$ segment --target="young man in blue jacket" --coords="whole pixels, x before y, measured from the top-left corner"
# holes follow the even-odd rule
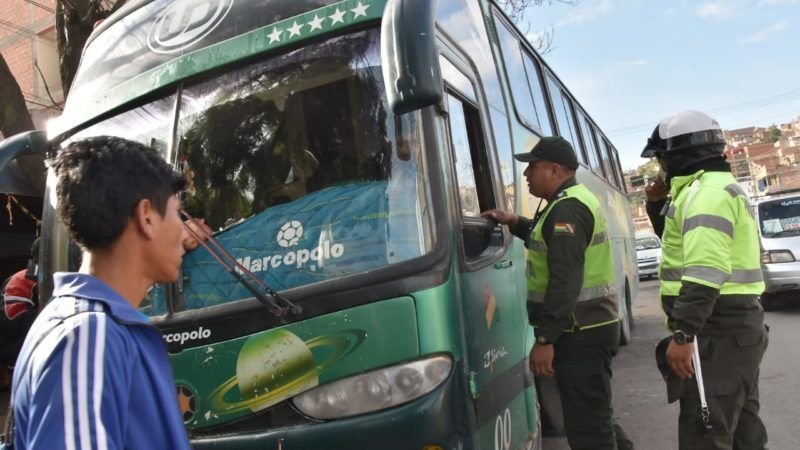
[[[55,273],[53,297],[34,323],[23,347],[14,374],[14,443],[17,449],[160,449],[181,450],[190,448],[178,406],[174,381],[161,335],[137,308],[153,284],[171,282],[177,279],[184,252],[182,242],[185,237],[177,194],[187,183],[152,149],[124,139],[104,136],[77,141],[58,153],[51,163],[57,177],[58,211],[73,240],[84,250],[79,273]]]

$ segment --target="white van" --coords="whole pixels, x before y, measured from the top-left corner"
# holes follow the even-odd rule
[[[755,199],[751,203],[755,214],[759,230],[762,253],[761,261],[765,284],[765,291],[762,297],[762,304],[765,309],[769,309],[779,295],[789,293],[797,293],[800,289],[800,261],[796,258],[800,257],[800,190],[789,192],[779,193]]]
[[[636,248],[639,277],[640,280],[645,278],[649,279],[658,276],[658,267],[662,258],[661,240],[658,236],[651,232],[641,232],[636,232]]]

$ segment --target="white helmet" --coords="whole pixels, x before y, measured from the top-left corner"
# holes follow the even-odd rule
[[[648,158],[652,157],[659,153],[668,153],[700,146],[719,146],[720,154],[724,150],[725,142],[723,133],[717,121],[706,114],[698,111],[688,110],[671,115],[660,122],[656,127],[643,150],[641,156]]]

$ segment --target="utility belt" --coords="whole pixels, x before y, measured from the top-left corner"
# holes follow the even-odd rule
[[[712,313],[708,318],[698,334],[700,336],[731,336],[761,332],[764,328],[764,312],[760,302],[760,296],[752,294],[728,294],[719,296],[716,301]],[[670,329],[674,329],[673,325],[672,310],[677,296],[661,296],[662,305],[668,317],[667,324]]]
[[[581,329],[576,326],[573,318],[567,329],[563,330],[557,344],[560,346],[574,346],[601,345],[605,344],[616,345],[619,341],[620,325],[618,320],[599,326]],[[536,320],[542,317],[540,313],[543,305],[531,302],[527,302],[527,309],[529,322],[536,330],[541,323]]]

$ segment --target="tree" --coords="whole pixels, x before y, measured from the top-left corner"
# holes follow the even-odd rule
[[[62,85],[65,98],[68,93],[77,70],[85,43],[96,25],[125,4],[127,0],[58,0],[56,7],[56,39]]]
[[[576,5],[579,0],[497,0],[500,5],[514,22],[519,23],[523,20],[526,12],[532,7],[537,7],[545,5],[550,5],[554,2]]]
[[[551,5],[555,2],[573,5],[577,5],[579,0],[498,0],[499,5],[504,9],[509,18],[519,26],[524,22],[525,15],[528,10],[533,7],[539,7],[545,5]],[[531,43],[541,55],[545,55],[549,53],[554,49],[553,44],[555,28],[551,25],[549,30],[545,30],[532,39]],[[530,28],[528,23],[524,34],[529,35]]]
[[[0,100],[0,131],[6,138],[22,132],[34,129],[34,124],[30,114],[27,109],[23,94],[19,86],[2,55],[0,53]],[[42,170],[44,159],[42,155],[29,155],[16,158],[20,169],[35,186],[44,186],[44,175]]]
[[[780,138],[782,134],[781,130],[774,125],[773,125],[769,128],[768,133],[768,141],[771,143],[777,142]]]
[[[0,132],[7,137],[25,131],[32,130],[34,126],[31,116],[27,109],[23,94],[16,80],[10,70],[2,54],[0,54],[0,100]]]
[[[58,0],[56,7],[57,49],[64,96],[66,97],[78,67],[84,46],[95,25],[123,6],[127,0]],[[19,85],[4,59],[0,54],[0,133],[7,137],[26,131],[33,130],[35,127]],[[34,185],[43,185],[43,155],[31,155],[17,158],[20,168]]]
[[[126,0],[58,0],[56,7],[57,49],[64,96],[65,98],[78,67],[83,48],[95,24],[123,6]],[[25,100],[18,83],[9,69],[2,55],[0,55],[0,133],[7,137],[22,132],[34,129],[34,124],[28,111]]]

